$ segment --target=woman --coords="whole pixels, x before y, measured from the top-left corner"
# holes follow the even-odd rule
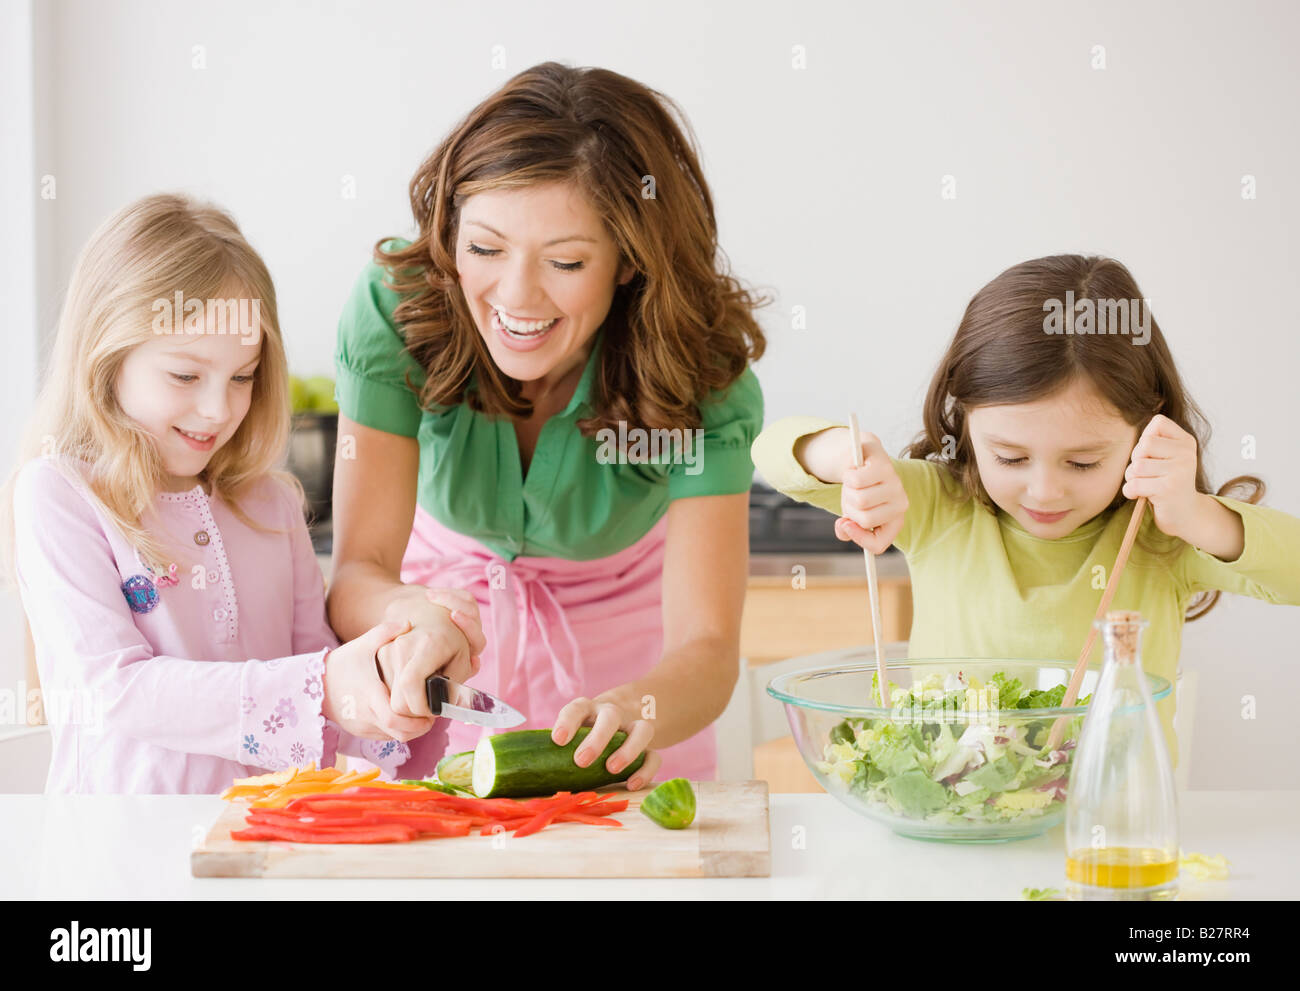
[[[620,729],[628,738],[606,763],[615,773],[647,753],[629,788],[663,775],[708,779],[717,772],[712,722],[724,710],[738,677],[739,629],[747,571],[749,448],[762,424],[762,397],[749,364],[766,346],[751,311],[762,302],[717,268],[716,226],[710,192],[670,100],[617,73],[545,63],[519,74],[469,114],[422,164],[411,184],[416,240],[381,242],[341,316],[336,355],[340,445],[334,485],[334,574],[329,597],[330,622],[347,639],[389,617],[413,624],[377,656],[396,715],[421,720],[401,775],[430,775],[439,755],[473,748],[481,729],[431,717],[422,678],[437,668],[507,700],[562,745],[584,724],[593,728],[574,760],[586,767]],[[425,593],[432,586],[460,586],[468,593],[458,613],[481,616],[488,641],[479,661],[447,611]]]

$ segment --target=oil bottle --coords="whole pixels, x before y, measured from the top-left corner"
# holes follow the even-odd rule
[[[1066,895],[1072,900],[1165,900],[1177,897],[1179,854],[1177,799],[1169,755],[1140,658],[1140,636],[1148,625],[1137,612],[1115,610],[1096,622],[1104,641],[1104,665],[1085,718],[1071,772],[1066,805]]]

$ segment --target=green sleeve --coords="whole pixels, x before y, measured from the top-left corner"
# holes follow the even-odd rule
[[[827,483],[808,473],[794,455],[794,447],[799,438],[829,428],[845,426],[820,417],[794,416],[777,421],[762,432],[752,448],[753,460],[760,473],[771,486],[791,498],[817,506],[837,516],[841,515],[841,484]],[[929,461],[891,458],[891,462],[902,481],[909,505],[902,528],[893,545],[908,553],[927,543],[931,534],[944,525],[959,502],[954,482],[947,484],[952,476],[940,465]]]
[[[422,415],[417,391],[424,382],[424,371],[405,349],[405,342],[392,319],[392,314],[400,299],[399,294],[383,284],[387,274],[384,268],[372,261],[361,273],[340,317],[334,358],[337,384],[337,398],[341,413],[364,426],[413,438],[417,435]]]
[[[1300,605],[1300,519],[1278,510],[1225,497],[1213,496],[1217,501],[1241,517],[1244,530],[1244,545],[1242,553],[1235,561],[1227,562],[1188,544],[1180,558],[1181,576],[1189,593],[1215,589],[1249,596],[1277,604]]]
[[[770,486],[790,498],[814,505],[838,516],[840,512],[840,484],[827,483],[808,473],[794,455],[795,444],[801,437],[840,425],[820,417],[802,416],[790,416],[775,422],[762,431],[752,445],[751,458],[759,473]]]
[[[752,486],[754,468],[750,458],[750,448],[761,426],[763,417],[763,397],[758,380],[751,368],[747,368],[727,389],[716,392],[701,405],[702,434],[696,434],[702,442],[692,447],[693,464],[673,463],[669,471],[669,499],[698,496],[747,493]]]

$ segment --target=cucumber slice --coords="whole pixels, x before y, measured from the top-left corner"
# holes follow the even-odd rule
[[[471,785],[474,751],[466,751],[458,754],[446,756],[438,762],[435,772],[437,780],[443,784],[462,789],[470,789]]]
[[[696,796],[688,780],[684,778],[675,778],[661,784],[645,796],[640,807],[642,813],[662,827],[670,829],[682,829],[691,825],[696,815]]]
[[[612,775],[605,767],[605,762],[626,741],[626,733],[617,731],[601,755],[585,767],[579,767],[574,761],[574,753],[590,731],[590,727],[581,727],[565,746],[558,746],[551,741],[551,729],[521,730],[483,737],[473,754],[472,791],[481,798],[551,795],[558,791],[578,792],[591,790],[629,778],[644,763],[645,753],[640,754],[628,767]]]
[[[426,789],[450,795],[457,795],[468,794],[467,792],[439,782],[422,779],[403,779],[401,784],[417,785]]]

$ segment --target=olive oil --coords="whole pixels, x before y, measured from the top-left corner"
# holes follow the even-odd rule
[[[1179,870],[1178,860],[1167,852],[1153,848],[1135,848],[1114,847],[1110,848],[1076,850],[1066,861],[1067,880],[1082,884],[1105,888],[1131,889],[1136,888],[1149,888],[1166,885],[1177,878]]]
[[[1136,612],[1113,611],[1097,624],[1104,636],[1105,660],[1079,739],[1068,786],[1066,816],[1066,895],[1073,900],[1163,900],[1176,897],[1179,870],[1178,813],[1172,771],[1162,730],[1140,660],[1139,637],[1146,624]]]

